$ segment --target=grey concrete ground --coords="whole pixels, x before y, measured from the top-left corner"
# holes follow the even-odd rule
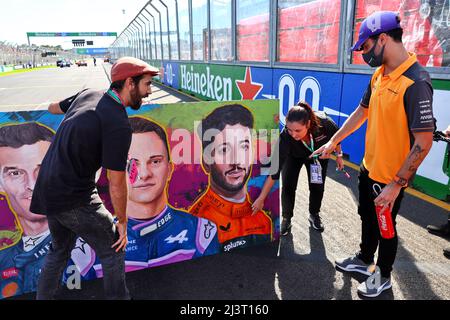
[[[357,203],[357,171],[348,168],[352,178],[348,180],[335,170],[334,162],[330,161],[326,190],[322,210],[325,232],[321,234],[311,229],[307,221],[308,196],[306,174],[303,169],[299,181],[293,229],[292,234],[276,242],[252,248],[162,267],[134,272],[127,274],[127,282],[131,293],[135,299],[165,300],[169,299],[208,300],[301,300],[305,299],[332,300],[361,300],[356,291],[361,277],[341,273],[334,268],[334,259],[354,254],[358,249],[360,230],[360,220],[356,213]],[[450,261],[443,256],[442,249],[450,244],[448,240],[429,234],[425,228],[427,224],[441,224],[447,220],[447,210],[407,194],[403,202],[398,219],[399,247],[392,277],[393,288],[376,299],[393,300],[405,300],[420,299],[427,300],[450,299]],[[93,67],[82,69],[58,69],[26,74],[19,78],[9,78],[17,86],[23,90],[6,89],[15,96],[10,96],[0,89],[0,109],[10,106],[27,104],[31,99],[36,104],[66,96],[88,85],[107,87],[107,79],[101,66]],[[102,279],[82,283],[82,290],[72,290],[62,289],[59,294],[60,299],[103,299]],[[161,103],[185,98],[182,94],[172,98],[173,92],[166,88],[155,86],[154,102]],[[7,76],[0,79],[0,88],[10,88]],[[34,294],[28,294],[15,299],[34,299]],[[41,88],[33,88],[37,82],[44,83]],[[53,88],[63,83],[74,86]],[[57,76],[57,81],[50,79]]]

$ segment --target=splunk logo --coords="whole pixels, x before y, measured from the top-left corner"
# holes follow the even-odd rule
[[[238,241],[231,242],[228,244],[224,246],[224,252],[227,252],[235,248],[244,246],[246,243],[246,241],[244,240],[236,240]]]
[[[194,72],[194,66],[180,65],[181,83],[181,88],[214,100],[221,101],[227,101],[232,100],[232,79],[212,74],[209,66],[206,66],[206,72]]]

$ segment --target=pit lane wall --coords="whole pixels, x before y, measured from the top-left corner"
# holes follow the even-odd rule
[[[190,94],[204,100],[279,99],[279,117],[282,125],[289,108],[301,99],[308,101],[314,109],[327,112],[340,127],[348,117],[357,107],[370,80],[370,75],[345,73],[297,70],[291,69],[211,64],[150,61],[149,62],[161,69],[161,82],[176,89]],[[430,152],[418,171],[413,183],[413,187],[435,198],[446,201],[450,200],[450,173],[445,142],[434,142]],[[450,123],[449,100],[450,102],[450,80],[433,80],[434,94],[433,112],[437,122],[437,130],[445,130]],[[366,124],[343,142],[343,150],[349,161],[359,165],[364,155],[364,141]]]
[[[129,153],[129,202],[139,209],[129,212],[128,243],[126,250],[126,271],[131,271],[168,264],[229,251],[279,239],[279,188],[277,182],[265,202],[263,210],[251,216],[251,204],[258,195],[267,176],[271,147],[279,136],[278,103],[275,99],[254,101],[181,103],[164,105],[151,104],[142,106],[139,111],[128,110],[129,115],[136,127],[145,128],[146,132],[134,133]],[[31,190],[34,185],[39,166],[50,143],[36,136],[23,145],[18,141],[38,126],[52,136],[64,117],[44,111],[0,113],[0,140],[5,143],[12,139],[11,146],[1,146],[0,163],[1,167],[0,196],[0,299],[35,291],[44,259],[50,248],[51,238],[45,216],[30,214],[29,209]],[[78,274],[84,280],[102,277],[103,273],[100,262],[94,251],[83,239],[78,238],[63,278],[68,283]],[[106,173],[103,169],[96,177],[98,191],[108,209],[113,212],[110,200]],[[198,127],[207,116],[215,130],[209,138],[210,144],[204,145],[199,138]],[[2,127],[14,126],[17,132],[14,137],[2,135]],[[243,116],[254,123],[252,131],[245,123],[241,124]],[[204,162],[207,149],[214,161],[209,164]],[[219,124],[223,119],[231,123],[224,129]],[[237,193],[241,199],[228,199]],[[147,208],[160,208],[149,214]],[[220,187],[215,189],[209,186],[214,183]],[[229,190],[226,195],[217,190]],[[30,230],[40,230],[38,235]],[[219,141],[227,143],[216,146]]]

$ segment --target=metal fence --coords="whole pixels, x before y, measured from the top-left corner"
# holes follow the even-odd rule
[[[55,64],[58,59],[72,59],[74,54],[71,51],[69,52],[50,47],[43,47],[23,45],[19,45],[0,40],[0,66],[10,66],[16,69],[21,68],[27,68]],[[43,56],[43,54],[48,52],[55,52],[57,55],[51,55]]]

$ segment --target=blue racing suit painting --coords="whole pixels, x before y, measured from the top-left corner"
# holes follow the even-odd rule
[[[157,216],[148,221],[129,218],[127,231],[128,243],[126,248],[125,265],[127,272],[179,262],[217,253],[220,249],[217,234],[217,226],[212,222],[203,218],[198,218],[180,210],[167,205],[164,210]],[[72,261],[76,266],[83,279],[87,280],[103,276],[101,262],[96,256],[94,250],[89,245],[79,238],[71,255]]]
[[[50,249],[51,239],[50,233],[48,231],[39,236],[28,236],[24,237],[15,245],[0,251],[0,298],[4,298],[20,294],[36,291],[39,277],[46,255]]]

